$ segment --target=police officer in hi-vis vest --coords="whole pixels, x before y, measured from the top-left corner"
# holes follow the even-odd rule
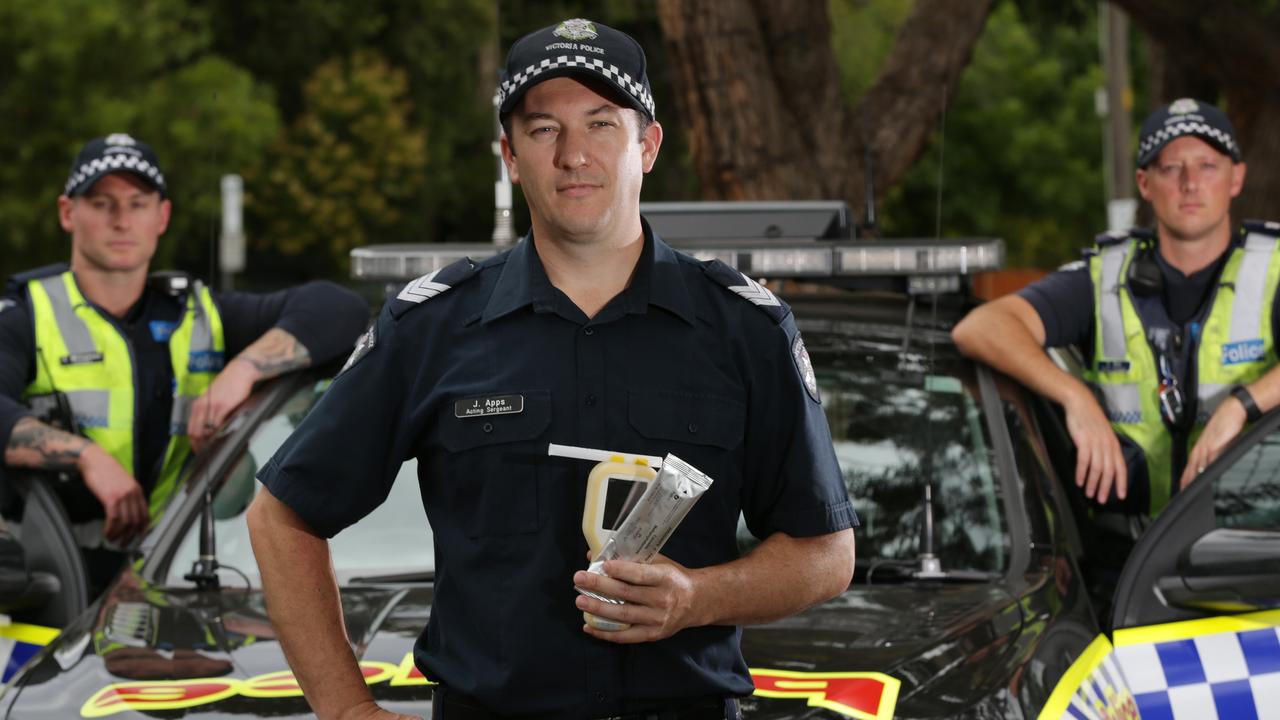
[[[1247,222],[1233,229],[1230,202],[1241,190],[1247,173],[1233,127],[1223,112],[1206,103],[1184,97],[1158,110],[1145,120],[1140,133],[1136,178],[1140,193],[1152,206],[1156,228],[1100,236],[1085,260],[1068,266],[1015,294],[980,306],[955,328],[953,336],[963,352],[991,364],[1064,407],[1068,429],[1077,449],[1076,483],[1095,504],[1095,517],[1123,515],[1131,535],[1166,506],[1171,496],[1195,478],[1247,424],[1280,403],[1280,372],[1276,372],[1276,291],[1280,270],[1276,223]],[[1041,349],[1072,344],[1081,348],[1087,367],[1084,382],[1059,369]]]
[[[123,556],[116,552],[145,530],[172,494],[192,448],[199,449],[258,381],[347,352],[368,318],[368,307],[360,297],[331,283],[313,283],[273,294],[214,293],[198,281],[173,273],[148,277],[149,264],[172,213],[165,178],[152,148],[126,134],[118,133],[88,141],[76,158],[57,206],[60,225],[71,237],[71,262],[26,272],[10,278],[0,305],[0,442],[6,466],[77,472],[83,482],[57,482],[97,583],[111,576]]]

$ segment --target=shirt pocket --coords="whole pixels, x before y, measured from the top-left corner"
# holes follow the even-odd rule
[[[450,512],[457,512],[469,538],[506,536],[534,532],[539,529],[539,459],[546,454],[546,439],[539,441],[546,433],[551,421],[551,400],[549,390],[505,391],[459,398],[447,406],[441,426],[441,444],[447,455],[447,481],[452,486],[450,494],[457,500]],[[520,412],[458,418],[454,405],[473,398],[521,396],[524,405]]]
[[[744,435],[746,408],[744,402],[731,398],[707,394],[657,390],[630,390],[628,401],[628,419],[633,429],[646,439],[656,441],[657,446],[665,446],[675,443],[681,446],[698,446],[687,449],[695,455],[702,455],[712,448],[727,451],[734,450],[741,445]],[[680,447],[674,445],[670,451],[681,456]],[[693,457],[684,458],[694,463]]]

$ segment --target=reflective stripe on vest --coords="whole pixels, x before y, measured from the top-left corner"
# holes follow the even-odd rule
[[[1149,514],[1154,517],[1167,503],[1173,487],[1172,438],[1160,419],[1158,400],[1159,379],[1155,360],[1140,317],[1124,282],[1129,265],[1133,260],[1140,242],[1133,240],[1101,248],[1089,264],[1095,293],[1095,356],[1085,378],[1100,388],[1107,404],[1106,411],[1114,429],[1137,443],[1144,450],[1151,485]],[[1233,248],[1226,260],[1200,335],[1196,360],[1198,412],[1188,440],[1188,452],[1198,438],[1211,414],[1233,385],[1252,383],[1277,362],[1272,331],[1272,303],[1280,276],[1280,255],[1276,238],[1255,233],[1248,236],[1243,247]]]
[[[131,347],[112,322],[84,299],[71,272],[30,281],[27,286],[33,314],[36,345],[36,377],[24,393],[25,398],[60,391],[66,394],[82,433],[109,453],[132,475],[138,475],[134,457],[134,422],[135,400],[134,360]],[[169,424],[170,437],[161,469],[150,495],[152,520],[156,519],[172,493],[190,450],[184,427],[191,403],[205,390],[221,368],[224,346],[221,320],[208,289],[197,281],[188,295],[182,319],[168,341],[175,383],[173,410]]]

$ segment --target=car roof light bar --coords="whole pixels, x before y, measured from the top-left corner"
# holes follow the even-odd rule
[[[701,260],[719,260],[754,277],[783,278],[822,278],[888,276],[964,275],[1002,268],[1005,253],[1003,241],[999,239],[856,241],[835,242],[810,239],[721,239],[705,241],[672,241],[673,246]],[[368,246],[351,250],[352,278],[366,280],[410,280],[467,257],[479,261],[505,249],[486,243],[468,244],[409,244]]]

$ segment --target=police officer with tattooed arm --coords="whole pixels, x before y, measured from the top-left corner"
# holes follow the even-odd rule
[[[1136,178],[1138,189],[1153,211],[1156,227],[1100,236],[1084,261],[1072,264],[1019,292],[978,307],[955,328],[954,337],[963,352],[991,364],[1064,407],[1067,427],[1078,451],[1075,482],[1094,503],[1095,520],[1125,516],[1126,535],[1133,536],[1212,461],[1246,424],[1280,403],[1280,370],[1276,370],[1277,288],[1280,270],[1276,223],[1247,222],[1233,229],[1229,207],[1244,185],[1246,170],[1232,125],[1224,113],[1207,103],[1183,98],[1159,109],[1145,120],[1140,133]],[[1075,344],[1082,350],[1087,365],[1083,382],[1059,369],[1041,349]]]
[[[118,133],[89,141],[76,157],[57,207],[60,225],[71,237],[71,261],[10,277],[0,308],[0,440],[5,466],[77,472],[84,483],[58,483],[97,586],[113,575],[124,555],[116,552],[145,530],[172,494],[190,453],[208,442],[225,418],[248,396],[255,382],[346,353],[368,319],[368,305],[357,295],[331,283],[315,282],[271,294],[212,292],[199,282],[173,272],[148,277],[149,265],[172,212],[164,177],[153,149],[129,135]]]

